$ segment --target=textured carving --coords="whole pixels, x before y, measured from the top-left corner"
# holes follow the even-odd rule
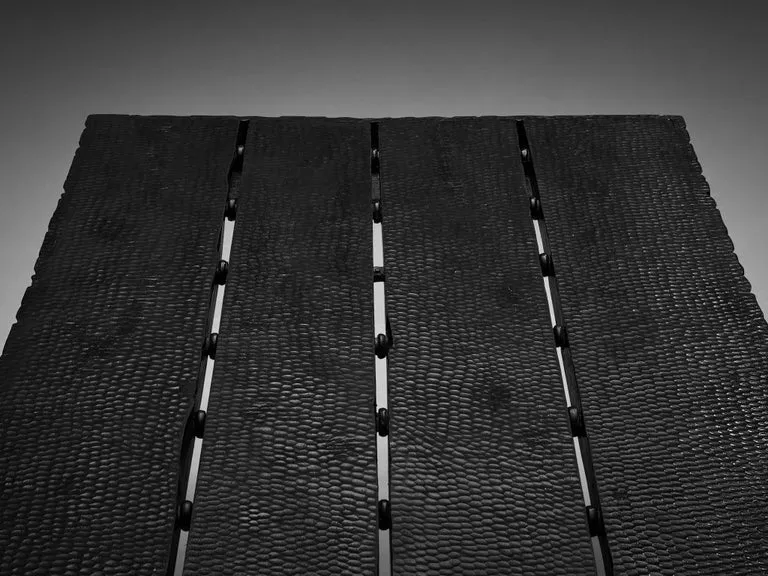
[[[593,574],[595,570],[570,433],[588,434],[606,533],[617,574],[768,574],[768,392],[768,327],[743,275],[680,118],[655,116],[524,118],[542,201],[528,199],[514,118],[382,119],[374,152],[369,119],[251,118],[246,149],[239,148],[246,125],[236,118],[91,116],[0,362],[0,574],[163,574],[170,557],[177,504],[180,526],[191,526],[185,574],[375,575],[378,526],[391,530],[395,575]],[[371,219],[384,222],[387,306],[387,333],[373,337],[372,281],[384,281],[384,267],[371,270]],[[189,437],[206,435],[194,505],[178,498],[184,425]],[[391,441],[391,499],[377,501],[376,430]],[[202,350],[217,358],[208,412],[193,411]],[[582,409],[566,409],[554,344],[561,343],[569,378],[577,373]],[[389,408],[375,413],[375,353],[389,358]],[[220,335],[210,337],[211,283],[227,281]],[[218,243],[224,216],[237,219],[230,263],[219,263]],[[556,269],[557,312],[552,330],[542,278]],[[538,259],[531,217],[545,225],[549,257]]]
[[[226,175],[237,128],[236,120],[166,117],[90,116],[62,195],[41,250],[31,287],[27,291],[0,360],[0,574],[160,574],[166,569],[174,521],[181,436],[193,399],[210,288],[217,261],[216,245],[226,199]]]
[[[372,575],[376,569],[376,449],[372,290],[370,260],[372,247],[368,123],[355,120],[255,119],[250,122],[213,380],[185,574],[259,574]]]
[[[768,371],[768,328],[752,294],[703,177],[680,118],[642,117],[536,118],[526,120],[552,251],[557,264],[561,300],[584,409],[608,537],[617,574],[755,574],[768,572],[768,451],[766,375]]]
[[[389,389],[393,573],[403,575],[594,574],[594,566],[543,284],[513,121],[483,118],[479,119],[399,119],[380,122],[382,202],[387,290],[387,310],[396,344],[389,353]]]

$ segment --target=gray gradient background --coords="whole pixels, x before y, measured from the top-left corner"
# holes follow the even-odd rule
[[[764,192],[766,168],[768,23],[763,3],[734,1],[552,2],[533,0],[526,2],[333,2],[281,2],[276,6],[256,2],[152,3],[71,2],[6,4],[0,12],[0,114],[2,121],[0,164],[0,343],[4,343],[29,280],[49,221],[55,209],[87,115],[94,113],[197,115],[300,115],[372,117],[403,116],[609,114],[677,114],[685,116],[694,146],[745,271],[764,312],[768,307],[768,275],[762,254],[768,239],[768,197]]]

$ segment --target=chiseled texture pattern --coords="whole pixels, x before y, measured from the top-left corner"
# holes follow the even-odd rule
[[[768,574],[768,327],[752,294],[700,169],[681,117],[620,117],[540,118],[526,120],[573,354],[616,573],[621,575]]]
[[[372,575],[376,573],[377,539],[376,510],[377,479],[374,410],[375,399],[371,257],[370,147],[369,122],[349,119],[255,118],[250,120],[227,285],[185,572],[189,575]]]
[[[380,128],[382,196],[387,308],[395,344],[389,355],[390,444],[393,571],[399,575],[434,575],[595,574],[594,566],[552,334],[513,119],[481,118],[383,120]]]
[[[90,116],[35,268],[35,273],[0,359],[0,574],[162,575],[168,560],[174,520],[181,435],[193,398],[226,193],[226,176],[237,128],[236,120],[168,117]]]

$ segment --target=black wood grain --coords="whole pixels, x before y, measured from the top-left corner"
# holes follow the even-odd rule
[[[174,520],[182,430],[193,399],[226,194],[226,176],[238,125],[235,119],[160,117],[90,116],[37,262],[31,287],[27,291],[0,360],[0,574],[162,574],[167,563]]]
[[[209,299],[238,123],[236,118],[91,116],[0,363],[0,574],[163,574],[169,557],[179,476],[181,437],[195,394],[202,341],[209,323]],[[654,116],[525,118],[613,561],[617,574],[768,574],[768,392],[768,330],[703,177],[681,118]],[[392,539],[395,575],[589,574],[594,569],[513,117],[379,119],[381,203],[384,229],[387,308],[395,344],[389,353]],[[186,567],[186,574],[375,574],[377,547],[369,119],[251,118],[242,176],[232,185],[239,204]]]
[[[395,575],[427,575],[594,574],[594,567],[548,312],[513,121],[509,119],[384,119],[380,127],[383,229],[385,253],[387,310],[396,344],[389,356],[392,540]]]
[[[376,452],[374,418],[373,289],[371,279],[371,226],[368,122],[361,121],[296,118],[271,119],[255,118],[250,121],[233,243],[187,561],[186,574],[373,575],[376,570]]]
[[[617,574],[763,574],[768,572],[768,379],[768,330],[696,160],[681,117],[643,117],[529,118],[526,123],[559,282],[562,305],[581,393],[608,536]]]

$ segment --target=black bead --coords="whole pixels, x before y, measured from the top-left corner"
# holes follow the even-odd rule
[[[218,334],[216,333],[210,333],[205,339],[203,347],[203,353],[209,356],[210,358],[215,360],[217,346]]]
[[[586,507],[588,525],[589,533],[591,537],[599,535],[603,529],[603,521],[601,512],[599,508],[592,506]]]
[[[381,282],[385,281],[385,269],[382,267],[374,267],[373,272],[373,281],[376,282]]]
[[[191,525],[191,521],[193,504],[191,501],[186,500],[179,504],[177,508],[177,523],[180,529],[184,531],[189,531]]]
[[[386,437],[389,433],[389,414],[387,408],[380,408],[378,411],[376,425],[378,433],[382,436]]]
[[[562,348],[569,347],[568,338],[567,334],[566,327],[562,325],[557,325],[553,327],[553,332],[555,340],[556,346]]]
[[[382,219],[381,202],[377,200],[373,202],[373,221],[376,223],[381,223]]]
[[[220,260],[217,266],[214,278],[215,283],[219,285],[225,285],[228,272],[228,262],[224,260]]]
[[[391,511],[390,504],[389,500],[379,500],[378,505],[378,522],[380,530],[389,530],[391,527]]]
[[[202,410],[197,410],[193,415],[193,425],[194,433],[197,438],[203,438],[205,426],[206,416],[206,412]]]
[[[572,437],[582,437],[586,436],[585,425],[583,415],[583,411],[575,407],[570,407],[568,410],[569,419]]]
[[[545,277],[554,276],[554,265],[551,256],[547,254],[540,254],[539,257],[542,273]]]
[[[376,356],[382,359],[386,357],[388,352],[389,346],[389,340],[386,334],[377,334],[375,341],[375,352]]]

